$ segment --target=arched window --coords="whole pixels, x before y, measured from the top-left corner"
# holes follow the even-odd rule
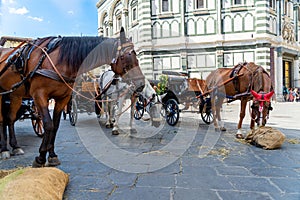
[[[155,22],[152,26],[153,39],[154,38],[160,38],[161,36],[161,27],[159,23],[157,22]]]
[[[138,18],[138,2],[137,0],[133,0],[130,5],[131,17],[131,23],[134,23],[137,22]],[[135,24],[131,24],[133,25]]]
[[[195,35],[195,23],[193,19],[194,18],[192,18],[188,20],[187,23],[187,31],[188,35]]]
[[[115,32],[119,32],[122,26],[122,17],[121,13],[122,15],[121,9],[120,11],[119,9],[115,11],[114,18],[115,19],[114,22],[114,28]]]

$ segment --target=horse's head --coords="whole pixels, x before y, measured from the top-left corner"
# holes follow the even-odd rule
[[[118,44],[116,58],[112,61],[111,66],[113,71],[117,74],[121,76],[123,81],[127,83],[128,85],[132,85],[134,86],[134,90],[138,91],[142,91],[145,84],[145,78],[139,66],[139,61],[138,63],[137,55],[134,49],[134,46],[130,39],[125,38],[125,32],[123,27],[122,26],[120,33],[120,39],[118,42]]]
[[[274,92],[274,90],[268,93],[260,92],[258,93],[253,90],[251,90],[251,94],[253,95],[253,103],[251,107],[252,109],[252,117],[256,122],[258,125],[262,125],[264,126],[266,124],[267,118],[269,114],[269,111],[272,110],[271,103],[271,97],[273,96]]]
[[[142,95],[145,100],[146,104],[146,110],[150,115],[152,121],[152,125],[156,127],[158,127],[160,124],[161,119],[160,118],[161,103],[159,102],[162,102],[162,97],[158,95],[148,80],[146,78],[145,83],[145,84],[142,91],[141,90],[140,95]]]

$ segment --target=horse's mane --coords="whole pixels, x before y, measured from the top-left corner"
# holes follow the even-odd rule
[[[59,60],[60,64],[61,62],[65,63],[69,66],[78,70],[80,66],[89,53],[98,45],[108,38],[100,37],[63,37],[61,41],[60,42],[60,54]]]
[[[254,75],[253,80],[254,78],[253,83],[256,83],[254,84],[253,85],[253,89],[258,92],[262,91],[264,92],[268,92],[272,89],[272,85],[271,81],[270,76],[268,73],[262,66],[258,66],[258,67],[255,74]]]

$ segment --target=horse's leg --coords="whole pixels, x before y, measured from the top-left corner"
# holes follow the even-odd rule
[[[49,135],[50,140],[48,145],[47,148],[49,152],[48,163],[49,166],[55,166],[60,165],[60,162],[57,155],[55,153],[55,149],[54,151],[55,145],[55,141],[57,132],[60,124],[60,120],[63,109],[68,102],[69,101],[69,97],[68,97],[61,100],[56,100],[56,101],[53,113],[53,130],[54,131],[50,132],[50,137]]]
[[[114,128],[113,127],[115,119],[115,113],[114,108],[115,110],[115,106],[114,102],[110,101],[109,104],[109,108],[110,106],[109,111],[110,124],[110,128]],[[108,99],[111,100],[111,99],[112,98]]]
[[[112,134],[114,135],[118,135],[119,133],[119,129],[118,124],[120,116],[122,112],[122,109],[123,103],[125,99],[124,97],[125,95],[119,98],[118,99],[118,109],[116,113],[115,114],[115,120],[113,125]]]
[[[131,102],[130,109],[130,129],[132,129],[132,125],[134,113],[134,107],[136,99],[134,95],[131,95],[130,102]]]
[[[107,95],[105,104],[106,106],[106,125],[105,123],[106,128],[111,128],[113,127],[112,118],[112,103],[108,100],[110,100],[108,96]]]
[[[218,123],[216,117],[217,119],[216,108],[216,96],[212,96],[211,98],[212,112],[212,113],[214,117],[213,116],[213,121],[215,129],[215,130],[219,130],[219,128]]]
[[[133,122],[134,114],[135,109],[134,111],[135,108],[134,107],[137,99],[136,99],[135,95],[131,95],[130,100],[131,105],[130,106],[130,124],[129,122],[130,129],[130,133],[132,134],[136,134],[137,132],[137,131],[135,128],[134,130],[132,126]]]
[[[221,118],[221,110],[224,99],[225,98],[218,97],[218,99],[216,101],[216,117],[218,121],[219,129],[222,131],[226,131],[226,129],[224,125],[224,123]]]
[[[244,137],[242,133],[242,123],[246,113],[245,114],[247,103],[247,98],[243,98],[245,97],[241,98],[241,103],[240,114],[239,118],[240,117],[238,125],[237,129],[238,128],[236,135],[236,138],[241,139],[245,138]]]
[[[45,165],[46,161],[46,157],[48,149],[48,145],[50,142],[50,135],[53,131],[53,122],[51,119],[51,118],[48,107],[48,98],[44,97],[44,99],[42,94],[34,96],[33,95],[34,101],[34,102],[42,119],[44,128],[44,132],[45,132],[43,137],[42,142],[39,149],[39,156],[36,157],[33,163],[33,167],[42,167]]]
[[[255,126],[255,120],[254,120],[256,116],[254,112],[253,113],[253,108],[251,114],[250,128],[251,129],[253,129]]]
[[[22,102],[22,97],[12,97],[10,100],[10,106],[9,111],[7,117],[7,123],[9,130],[9,143],[13,150],[12,151],[13,154],[16,155],[21,155],[25,153],[17,143],[17,138],[16,140],[14,125],[17,117],[17,113],[21,106]]]
[[[2,159],[6,159],[10,158],[10,153],[8,148],[7,147],[7,134],[6,125],[7,125],[4,119],[3,115],[8,112],[4,107],[4,101],[2,104],[3,99],[1,94],[0,97],[0,143],[1,148],[0,153],[1,151],[1,157]]]

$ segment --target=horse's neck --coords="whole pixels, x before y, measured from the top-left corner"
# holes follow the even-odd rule
[[[142,95],[147,99],[151,98],[154,93],[155,95],[155,91],[148,80],[146,78],[145,81],[145,85],[142,92]]]
[[[81,74],[89,71],[101,66],[106,65],[110,65],[112,61],[116,56],[116,53],[117,49],[115,48],[115,44],[116,40],[111,38],[105,40],[93,49],[85,59],[83,62],[81,67],[78,73]]]

